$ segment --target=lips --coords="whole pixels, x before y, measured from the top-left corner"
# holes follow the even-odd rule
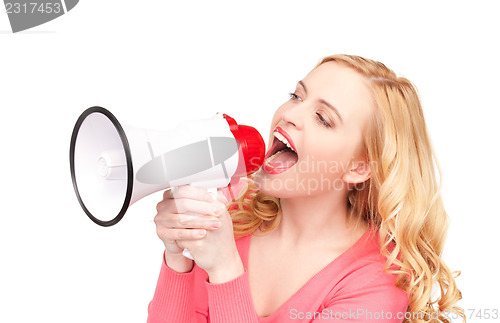
[[[263,170],[269,174],[277,174],[282,173],[288,170],[296,164],[298,160],[298,156],[296,148],[294,143],[289,134],[280,127],[276,127],[273,132],[274,136],[274,140],[270,148],[265,157],[265,161],[263,166]]]
[[[282,128],[278,126],[278,127],[275,128],[275,132],[277,132],[284,136],[287,141],[291,146],[292,149],[296,152],[297,152],[297,150],[295,146],[293,141],[287,132],[282,129]]]

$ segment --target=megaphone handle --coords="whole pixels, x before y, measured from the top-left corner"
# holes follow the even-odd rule
[[[211,187],[213,188],[205,188],[212,196],[215,199],[217,199],[217,188],[215,187]],[[183,255],[184,256],[189,259],[194,260],[193,256],[191,254],[188,249],[184,249],[182,253]]]

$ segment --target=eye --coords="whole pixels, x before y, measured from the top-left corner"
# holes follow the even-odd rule
[[[294,92],[293,93],[291,92],[289,93],[291,100],[301,100],[299,101],[303,100]]]
[[[332,127],[331,126],[328,122],[321,114],[317,112],[316,114],[318,122],[328,128]]]

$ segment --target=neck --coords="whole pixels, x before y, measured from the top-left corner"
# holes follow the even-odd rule
[[[276,233],[282,241],[298,246],[305,243],[310,244],[315,242],[322,243],[326,240],[331,241],[333,240],[344,241],[349,238],[350,234],[347,225],[347,220],[348,208],[346,204],[348,191],[330,191],[319,195],[289,198],[282,198],[280,201],[282,212],[282,219],[279,226],[276,229]]]

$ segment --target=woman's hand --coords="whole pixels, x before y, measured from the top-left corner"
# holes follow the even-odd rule
[[[156,226],[157,235],[163,242],[165,246],[165,259],[169,267],[178,272],[186,272],[191,270],[193,264],[191,260],[182,255],[184,247],[179,246],[177,242],[184,241],[193,241],[201,239],[205,237],[208,230],[215,230],[220,226],[219,215],[212,211],[221,206],[214,203],[214,200],[209,193],[201,189],[191,188],[187,186],[172,188],[164,192],[162,201],[157,204],[157,214],[154,219]],[[195,193],[194,198],[190,199],[183,198],[185,189]]]
[[[227,211],[225,198],[219,193],[217,202],[206,190],[190,186],[182,186],[164,192],[164,198],[157,206],[158,213],[155,219],[158,235],[165,245],[166,249],[165,258],[169,267],[178,272],[185,272],[192,269],[192,261],[181,255],[184,248],[189,250],[197,265],[208,273],[210,282],[219,283],[233,279],[243,273],[243,267],[234,240],[232,222],[230,215]]]

